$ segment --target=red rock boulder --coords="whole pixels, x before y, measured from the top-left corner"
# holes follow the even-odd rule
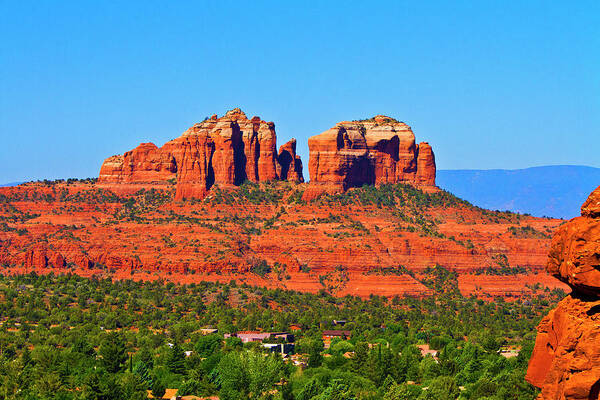
[[[575,218],[558,228],[553,238],[547,266],[550,273],[570,286],[573,292],[558,304],[539,324],[535,347],[527,370],[526,380],[542,389],[541,399],[598,399],[600,392],[600,215],[600,187],[592,193],[582,208],[582,217]]]

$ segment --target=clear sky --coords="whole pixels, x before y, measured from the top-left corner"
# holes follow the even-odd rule
[[[520,168],[539,165],[572,164],[600,167],[600,1],[379,1],[341,2],[115,1],[0,1],[0,183],[34,179],[96,176],[103,159],[149,141],[159,145],[180,135],[187,127],[209,115],[236,107],[276,123],[279,145],[296,136],[305,165],[308,161],[307,137],[324,131],[340,120],[367,118],[376,114],[388,114],[411,125],[419,141],[431,142],[440,169]]]

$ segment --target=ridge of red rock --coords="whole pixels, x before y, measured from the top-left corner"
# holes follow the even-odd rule
[[[416,145],[415,136],[410,126],[386,116],[378,115],[368,120],[340,122],[330,129],[318,135],[310,137],[308,141],[310,154],[309,159],[309,171],[313,187],[310,196],[322,192],[342,191],[367,184],[405,183],[424,189],[434,189],[436,170],[434,153],[430,145],[425,142]]]
[[[598,399],[600,395],[600,214],[600,186],[589,197],[582,207],[581,217],[574,218],[558,228],[553,238],[547,264],[548,272],[571,287],[573,292],[559,303],[540,323],[533,353],[529,365],[526,378],[530,383],[541,388],[540,399]]]
[[[134,149],[123,154],[109,157],[103,162],[98,179],[99,184],[144,183],[159,183],[175,179],[177,184],[176,199],[191,197],[203,197],[214,184],[225,185],[238,185],[247,180],[253,182],[265,182],[280,179],[277,169],[282,169],[286,174],[284,178],[297,182],[303,182],[301,159],[295,152],[295,140],[286,143],[283,153],[277,154],[275,126],[273,122],[267,122],[257,117],[248,118],[238,107],[219,118],[215,115],[189,128],[179,137],[166,143],[160,148],[151,143],[143,143]],[[287,159],[293,154],[293,162]]]
[[[363,203],[353,194],[364,189],[350,189],[346,194],[332,197],[325,196],[309,202],[301,200],[307,185],[285,182],[246,183],[241,187],[214,187],[203,200],[172,201],[176,190],[182,186],[167,182],[147,184],[120,184],[109,187],[98,184],[31,184],[0,188],[0,267],[4,265],[5,272],[72,273],[130,279],[167,279],[183,283],[220,280],[314,292],[324,289],[336,295],[426,296],[434,293],[421,282],[427,268],[440,265],[457,272],[461,293],[490,299],[497,295],[513,300],[534,292],[532,287],[538,283],[551,288],[568,287],[544,272],[543,268],[550,243],[548,236],[562,221],[486,211],[458,202],[444,206],[444,193],[425,194],[407,190],[415,196],[409,202],[396,206]],[[528,273],[488,274],[486,270],[503,262],[508,266],[519,266]],[[253,272],[253,266],[263,262],[274,268],[271,274],[263,277]],[[527,228],[527,234],[519,236],[513,233],[518,226]],[[417,209],[414,200],[433,195]],[[191,136],[190,144],[200,139]],[[386,188],[378,194],[384,198]]]
[[[203,199],[213,185],[226,186],[239,185],[245,181],[260,182],[283,180],[299,183],[304,182],[302,161],[296,151],[296,140],[292,139],[277,150],[275,127],[273,123],[264,121],[257,117],[249,118],[237,107],[219,118],[215,115],[191,127],[179,137],[168,142],[159,148],[152,143],[143,143],[122,155],[108,157],[101,166],[98,183],[107,187],[118,184],[138,184],[163,183],[174,180],[176,184],[176,200],[195,197]],[[389,117],[378,115],[368,120],[348,122],[341,122],[322,134],[309,138],[309,169],[311,177],[311,185],[305,193],[305,199],[312,199],[325,192],[336,193],[367,184],[379,185],[384,184],[405,183],[427,191],[437,191],[435,184],[436,167],[434,152],[427,142],[416,144],[414,135],[410,127]]]

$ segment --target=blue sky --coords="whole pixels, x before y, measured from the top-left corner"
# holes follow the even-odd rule
[[[555,164],[600,165],[600,1],[475,1],[429,2],[425,1],[339,2],[187,2],[39,1],[0,1],[0,183],[33,179],[96,176],[103,159],[150,140],[161,145],[208,115],[239,106],[249,114],[275,121],[280,144],[296,136],[305,165],[308,161],[307,137],[328,129],[337,121],[386,114],[411,124],[418,140],[432,143],[440,169],[516,168]]]

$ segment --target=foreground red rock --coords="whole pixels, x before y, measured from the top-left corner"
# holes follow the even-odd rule
[[[573,293],[560,302],[541,322],[538,327],[538,334],[526,378],[529,382],[542,389],[540,399],[598,399],[600,394],[600,270],[600,212],[600,186],[590,196],[582,208],[582,217],[575,218],[557,229],[553,239],[547,266],[547,271],[573,288]]]
[[[340,122],[330,129],[309,139],[308,143],[310,151],[309,168],[313,192],[324,192],[341,191],[367,184],[406,183],[422,188],[435,188],[435,178],[436,168],[434,155],[430,145],[426,143],[416,144],[414,135],[410,127],[404,123],[385,116],[380,115],[368,120]]]

